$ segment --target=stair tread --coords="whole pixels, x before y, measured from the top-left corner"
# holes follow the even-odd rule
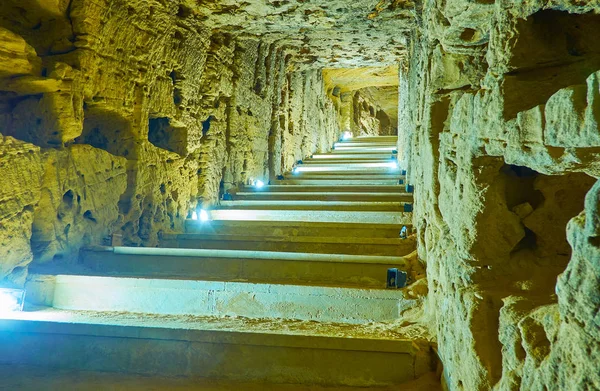
[[[81,371],[20,365],[0,365],[0,375],[7,390],[33,391],[46,390],[82,390],[87,389],[121,391],[137,391],[160,390],[183,391],[230,391],[234,390],[249,391],[357,391],[357,388],[348,386],[326,386],[291,384],[271,384],[260,382],[234,381],[207,379],[192,379],[130,374],[93,371]],[[411,381],[410,385],[402,384],[403,391],[441,391],[438,378],[432,372],[415,381]],[[390,386],[388,387],[359,388],[359,391],[398,391],[398,387]]]
[[[68,276],[81,277],[101,277],[123,279],[166,281],[186,283],[200,283],[209,285],[214,284],[223,284],[245,286],[252,288],[259,286],[272,288],[276,291],[278,287],[283,289],[292,287],[294,289],[310,288],[315,290],[314,293],[322,292],[323,289],[333,289],[333,292],[349,291],[366,296],[378,296],[378,293],[384,293],[384,299],[389,293],[392,295],[398,295],[397,291],[386,288],[382,282],[380,286],[368,286],[346,283],[299,281],[275,281],[266,279],[254,278],[250,280],[245,279],[209,277],[196,278],[192,276],[184,275],[154,274],[152,272],[144,273],[140,271],[130,272],[108,272],[95,270],[82,266],[58,269],[50,267],[41,266],[32,269],[29,279],[32,280],[43,277]],[[339,323],[342,324],[351,324],[349,323]]]
[[[405,263],[404,257],[394,256],[358,255],[340,254],[328,254],[285,252],[243,250],[197,249],[178,248],[120,247],[95,246],[81,250],[86,251],[112,253],[118,255],[131,255],[148,256],[152,255],[182,257],[256,259],[289,260],[297,260],[309,262],[348,263],[388,264],[394,262]]]
[[[256,344],[260,345],[355,350],[397,352],[412,353],[421,349],[429,349],[426,330],[422,325],[400,326],[400,322],[378,323],[370,325],[356,325],[341,323],[278,319],[255,319],[239,317],[221,317],[182,315],[154,315],[122,312],[67,310],[37,306],[29,306],[25,312],[17,312],[9,314],[0,319],[0,331],[14,330],[21,332],[30,331],[61,334],[96,334],[100,336],[118,336],[124,338],[176,339],[217,343]]]
[[[236,226],[240,224],[252,226],[285,227],[291,226],[298,227],[333,228],[354,228],[358,229],[363,228],[392,229],[399,229],[406,224],[396,223],[382,223],[360,222],[356,221],[352,222],[338,222],[316,221],[288,220],[273,221],[253,220],[235,220],[217,220],[209,222],[211,226]],[[194,225],[201,225],[201,223],[195,220],[187,219],[186,223]]]
[[[369,244],[396,245],[404,243],[407,239],[393,238],[379,238],[335,237],[307,236],[266,236],[214,234],[194,233],[187,233],[183,234],[164,234],[161,239],[195,240],[218,241],[262,241],[285,242],[305,242],[328,243],[338,243]]]
[[[368,185],[329,185],[325,184],[321,185],[266,185],[262,188],[248,187],[243,187],[238,191],[255,194],[258,193],[268,193],[272,192],[277,193],[288,193],[288,192],[300,194],[305,193],[329,193],[333,194],[342,193],[371,194],[369,193],[380,194],[405,194],[405,187],[396,182],[394,185],[382,185],[378,186]]]

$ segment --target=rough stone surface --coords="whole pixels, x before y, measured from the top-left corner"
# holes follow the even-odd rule
[[[47,1],[35,0],[23,2],[12,0],[0,4],[0,148],[1,170],[6,184],[0,191],[0,278],[18,285],[22,283],[29,263],[71,259],[81,246],[93,243],[100,244],[112,233],[122,234],[127,245],[156,246],[160,232],[182,232],[184,220],[196,205],[213,205],[228,188],[258,179],[266,181],[292,168],[295,162],[313,153],[327,151],[340,135],[337,104],[328,97],[320,68],[301,66],[306,57],[299,52],[300,47],[274,35],[239,34],[242,26],[249,32],[270,14],[282,11],[274,4],[258,4],[228,5],[224,3],[100,0]],[[295,22],[300,29],[316,24],[325,28],[327,17],[316,8],[298,4],[307,17]],[[364,133],[376,133],[381,120],[362,115]]]
[[[594,264],[596,244],[598,156],[598,42],[592,38],[599,30],[598,3],[562,1],[496,2],[424,2],[421,27],[413,32],[407,60],[400,67],[399,126],[400,160],[409,167],[409,182],[415,183],[415,222],[419,243],[419,256],[426,261],[429,287],[427,310],[435,329],[448,390],[570,390],[599,389],[598,285],[600,270]]]
[[[561,0],[438,0],[274,1],[40,0],[6,0],[0,6],[0,172],[6,185],[0,188],[0,275],[19,285],[32,259],[42,262],[70,255],[83,245],[115,232],[123,233],[127,244],[155,246],[160,231],[182,231],[184,218],[197,203],[214,204],[226,188],[259,178],[271,178],[291,168],[299,158],[328,149],[343,129],[366,135],[399,131],[399,159],[415,189],[414,217],[419,257],[427,266],[427,318],[437,339],[447,390],[600,390],[599,254],[600,100],[600,6],[597,1]]]

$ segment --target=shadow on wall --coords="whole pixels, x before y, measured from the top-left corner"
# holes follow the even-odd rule
[[[551,176],[543,175],[527,167],[508,165],[504,165],[501,170],[505,180],[506,203],[509,210],[518,216],[525,234],[511,251],[511,258],[519,260],[528,259],[537,259],[534,263],[547,265],[547,281],[540,281],[543,285],[547,284],[547,288],[553,292],[557,275],[563,271],[569,261],[571,254],[571,248],[567,241],[566,234],[566,226],[570,219],[576,216],[583,210],[585,196],[595,182],[594,178],[581,173],[573,173]]]
[[[82,135],[75,139],[75,143],[80,144],[87,144],[106,151],[113,155],[127,158],[129,160],[137,159],[137,146],[130,121],[119,114],[103,108],[83,106],[85,115]]]
[[[512,70],[505,75],[504,88],[504,118],[508,120],[516,117],[517,113],[545,103],[559,89],[572,85],[583,83],[590,74],[600,68],[600,40],[596,39],[600,34],[600,15],[586,14],[572,14],[558,11],[547,10],[537,12],[525,20],[521,20],[517,23],[513,53],[509,65]]]
[[[184,157],[187,153],[187,127],[183,126],[179,127],[173,126],[172,121],[166,117],[162,117],[160,118],[153,118],[149,119],[148,136],[148,140],[154,145],[159,148],[174,152]],[[205,135],[204,130],[205,126],[203,122],[203,135]]]

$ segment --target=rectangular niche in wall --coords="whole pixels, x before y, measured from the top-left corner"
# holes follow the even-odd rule
[[[182,156],[187,155],[187,129],[184,127],[178,127],[173,125],[173,122],[170,118],[164,117],[152,118],[149,120],[148,139],[152,144],[159,148],[174,152]]]
[[[509,65],[511,71],[505,75],[504,87],[505,119],[515,118],[518,112],[524,111],[546,102],[557,90],[576,84],[583,84],[590,74],[600,69],[600,15],[588,14],[571,14],[559,11],[545,10],[536,13],[523,20],[519,20],[516,25],[517,33],[514,38]]]
[[[84,118],[83,133],[74,141],[78,144],[88,144],[96,148],[104,150],[114,155],[124,157],[128,159],[135,159],[137,155],[137,145],[130,121],[119,113],[105,108],[84,106]]]

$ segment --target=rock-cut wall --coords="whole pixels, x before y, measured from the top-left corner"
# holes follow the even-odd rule
[[[294,71],[293,58],[287,49],[257,38],[237,38],[204,25],[200,16],[184,2],[151,0],[76,0],[68,1],[10,0],[0,3],[0,178],[0,278],[22,283],[29,263],[72,259],[82,245],[99,244],[108,234],[121,233],[128,245],[155,245],[160,232],[183,230],[183,221],[198,201],[207,206],[216,203],[224,190],[238,183],[271,178],[291,168],[294,162],[316,151],[326,151],[339,136],[335,105],[326,96],[320,71]]]
[[[446,385],[451,390],[600,390],[600,233],[598,225],[600,190],[600,44],[596,38],[600,32],[600,8],[595,2],[559,1],[447,1],[425,1],[422,16],[422,28],[414,31],[408,61],[401,65],[399,119],[401,159],[409,165],[409,179],[415,186],[415,224],[418,233],[420,257],[426,262],[429,288],[428,313],[437,336]]]

